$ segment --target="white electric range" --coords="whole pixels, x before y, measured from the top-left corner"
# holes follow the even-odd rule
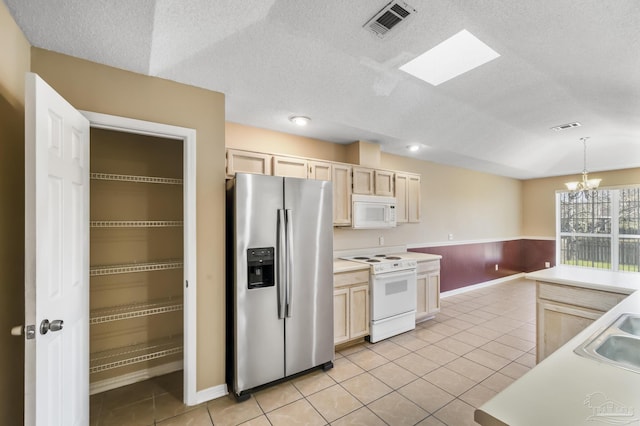
[[[370,341],[374,343],[415,328],[416,298],[416,274],[417,262],[412,259],[404,258],[400,255],[389,255],[380,252],[372,254],[362,254],[341,257],[341,259],[362,263],[370,265]]]

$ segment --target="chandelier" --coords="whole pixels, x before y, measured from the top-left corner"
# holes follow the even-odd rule
[[[587,151],[586,142],[589,137],[584,137],[579,139],[583,142],[584,150],[584,166],[582,174],[582,181],[567,182],[565,185],[569,191],[576,192],[583,192],[592,191],[597,189],[602,179],[589,179],[587,169]]]

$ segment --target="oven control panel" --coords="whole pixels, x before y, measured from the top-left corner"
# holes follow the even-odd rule
[[[372,274],[377,274],[398,271],[413,269],[417,269],[417,261],[410,259],[402,259],[395,261],[389,261],[377,264],[372,265]]]

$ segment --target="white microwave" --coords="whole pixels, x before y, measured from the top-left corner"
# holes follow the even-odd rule
[[[368,195],[352,194],[352,228],[357,229],[391,228],[396,226],[396,200],[394,197],[372,196]]]

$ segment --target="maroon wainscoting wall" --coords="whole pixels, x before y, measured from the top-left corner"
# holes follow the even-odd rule
[[[545,240],[520,239],[491,242],[418,248],[409,249],[412,251],[441,255],[441,292],[448,291],[516,274],[522,272],[529,272],[545,268],[545,262],[550,262],[551,266],[555,266],[555,240]],[[498,271],[494,270],[498,263]]]

